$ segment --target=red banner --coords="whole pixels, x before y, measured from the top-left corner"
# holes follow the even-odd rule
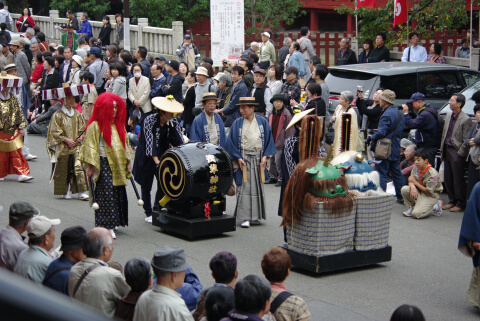
[[[407,22],[407,1],[405,0],[395,0],[394,9],[394,21],[393,25],[395,26],[399,24]]]
[[[358,0],[358,7],[370,7],[375,8],[375,0]]]

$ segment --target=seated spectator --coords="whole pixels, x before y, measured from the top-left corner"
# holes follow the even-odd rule
[[[55,112],[62,108],[62,105],[60,101],[56,99],[49,100],[51,106],[43,113],[37,116],[31,115],[32,122],[26,127],[27,134],[38,134],[46,137],[48,132],[48,128],[50,121],[52,117]]]
[[[40,85],[44,69],[43,60],[43,56],[41,52],[36,52],[35,55],[35,66],[33,71],[31,75],[30,76],[30,90],[33,91]]]
[[[412,305],[407,305],[405,304],[400,306],[395,310],[390,319],[390,321],[425,321],[425,318],[421,310],[417,307]]]
[[[293,321],[298,320],[308,320],[312,317],[308,309],[307,305],[303,299],[288,292],[286,290],[284,283],[286,279],[290,274],[291,260],[285,249],[278,246],[272,248],[264,254],[261,262],[262,270],[265,276],[270,283],[272,291],[270,308],[270,312],[275,316],[276,320],[289,320]]]
[[[117,302],[116,308],[115,317],[121,320],[132,321],[136,304],[141,294],[152,287],[152,272],[150,263],[145,258],[137,257],[127,261],[124,271],[126,283],[130,286],[131,290],[127,295]]]
[[[205,304],[206,316],[201,321],[219,321],[223,318],[228,316],[228,312],[232,310],[234,307],[235,302],[234,291],[232,288],[226,287],[216,287],[211,289],[208,293],[205,298]]]
[[[46,43],[46,37],[44,33],[43,32],[39,32],[37,35],[37,38],[39,42],[39,47],[41,52],[44,52],[49,50],[49,45],[47,41]]]
[[[61,243],[62,245],[60,249],[63,253],[59,258],[50,263],[47,270],[42,284],[52,289],[65,294],[68,295],[68,280],[71,267],[85,257],[83,250],[83,246],[86,236],[87,231],[81,226],[73,226],[64,230],[61,235]]]
[[[438,172],[428,163],[428,152],[423,149],[418,149],[414,155],[414,159],[415,165],[412,169],[410,177],[408,179],[408,185],[402,187],[401,192],[408,210],[402,213],[404,216],[411,217],[418,219],[424,218],[432,214],[435,216],[440,216],[442,211],[442,201],[438,198],[443,189]]]
[[[54,247],[55,235],[55,230],[54,226],[60,224],[60,219],[55,219],[51,220],[44,216],[34,216],[27,225],[27,234],[29,238],[28,243],[29,247],[21,252],[15,265],[14,272],[41,285],[48,267],[52,260],[48,252]]]
[[[114,241],[110,232],[106,229],[102,227],[95,227],[88,232],[83,249],[86,256],[83,260],[75,264],[71,269],[69,277],[68,291],[70,296],[74,299],[98,310],[109,317],[113,317],[115,313],[116,303],[130,291],[130,287],[126,284],[125,279],[121,272],[108,266],[106,262],[110,260],[112,256],[114,247]]]
[[[235,308],[228,313],[228,317],[221,319],[224,321],[238,321],[242,320],[255,321],[261,321],[264,315],[269,312],[270,306],[270,299],[272,292],[270,285],[265,279],[255,275],[248,275],[237,283],[234,290],[235,298]]]
[[[442,56],[441,55],[442,47],[440,43],[434,42],[430,47],[430,53],[428,57],[427,58],[427,62],[434,63],[446,64],[445,58]]]
[[[175,246],[164,246],[156,250],[151,262],[152,268],[156,278],[156,283],[152,290],[147,291],[138,299],[134,314],[133,320],[137,321],[164,320],[194,320],[185,303],[176,291],[183,285],[185,277],[185,272],[190,266],[186,259],[185,254],[183,249]]]
[[[28,245],[24,241],[25,237],[21,235],[27,230],[27,226],[33,216],[39,214],[39,211],[27,202],[15,202],[10,206],[9,213],[9,224],[0,233],[0,267],[13,272],[15,266],[17,262],[18,257],[22,251],[28,249]]]
[[[415,164],[414,161],[414,155],[417,150],[417,146],[413,144],[409,144],[405,149],[404,153],[405,159],[400,163],[400,167],[405,179],[405,182],[408,182],[408,179]]]
[[[209,264],[210,269],[212,272],[212,277],[214,278],[215,282],[213,286],[204,290],[201,295],[198,303],[197,308],[193,314],[194,321],[197,321],[201,319],[206,316],[205,303],[205,298],[210,290],[216,287],[227,287],[234,288],[238,275],[237,264],[237,260],[236,256],[229,252],[223,251],[213,256]]]

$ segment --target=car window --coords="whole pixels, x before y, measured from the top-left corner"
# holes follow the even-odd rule
[[[413,73],[411,74],[405,74],[393,76],[382,76],[381,79],[380,87],[385,89],[389,89],[395,92],[397,99],[410,99],[412,94],[418,91],[417,73]]]
[[[457,72],[448,71],[450,72],[423,72],[419,74],[420,87],[419,91],[425,94],[426,98],[446,99],[450,98],[452,94],[460,92],[463,88],[459,80]]]
[[[471,98],[473,94],[479,90],[480,90],[480,80],[472,85],[461,92],[465,97],[466,99],[466,103],[464,107],[462,109],[463,112],[473,117],[474,115],[473,111],[475,104],[475,103]],[[440,110],[439,115],[444,115],[449,112],[451,111],[451,110],[448,103]]]
[[[371,98],[369,95],[373,96],[372,92],[374,89],[373,87],[378,76],[366,73],[359,72],[355,71],[349,71],[331,70],[325,80],[328,86],[331,95],[339,95],[343,91],[350,91],[355,94],[357,86],[364,86],[364,92],[367,97],[365,98]]]
[[[480,75],[478,72],[468,71],[462,70],[461,73],[464,79],[467,86],[469,86],[479,80],[480,80]]]

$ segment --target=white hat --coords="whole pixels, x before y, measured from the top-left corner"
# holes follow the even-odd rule
[[[27,226],[27,231],[29,238],[36,238],[40,237],[44,235],[50,230],[51,226],[59,225],[61,223],[60,219],[50,219],[45,216],[39,215],[38,216],[34,216],[30,221]]]
[[[257,42],[253,41],[253,43],[252,41],[250,46],[253,47],[258,47],[259,46]]]
[[[197,75],[205,75],[203,76],[209,77],[208,70],[204,67],[198,67],[195,73]]]
[[[219,72],[215,75],[214,80],[219,81],[220,77],[225,74],[223,72]]]
[[[80,67],[82,66],[83,62],[82,56],[81,58],[79,55],[73,55],[72,58],[79,66]]]
[[[270,38],[270,33],[266,32],[264,32],[260,35],[268,36],[266,37]]]

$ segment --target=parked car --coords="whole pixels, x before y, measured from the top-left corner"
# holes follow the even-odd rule
[[[472,120],[476,122],[476,118],[475,118],[473,110],[475,105],[475,103],[471,98],[474,93],[480,90],[480,81],[477,81],[466,88],[462,91],[460,93],[464,95],[466,97],[466,101],[465,105],[462,109],[463,112],[469,115],[472,119]],[[446,114],[451,111],[448,102],[440,109],[439,114],[441,117],[445,118]]]
[[[356,93],[357,86],[363,86],[365,99],[372,99],[375,92],[379,87],[393,90],[396,94],[396,102],[399,106],[409,99],[414,92],[422,92],[435,110],[438,110],[447,103],[452,94],[457,93],[466,87],[480,80],[480,72],[469,68],[445,64],[420,63],[408,62],[386,62],[384,63],[371,63],[329,67],[329,73],[325,80],[330,90],[330,100],[329,110],[332,114],[338,104],[338,98],[343,90],[348,90]]]

